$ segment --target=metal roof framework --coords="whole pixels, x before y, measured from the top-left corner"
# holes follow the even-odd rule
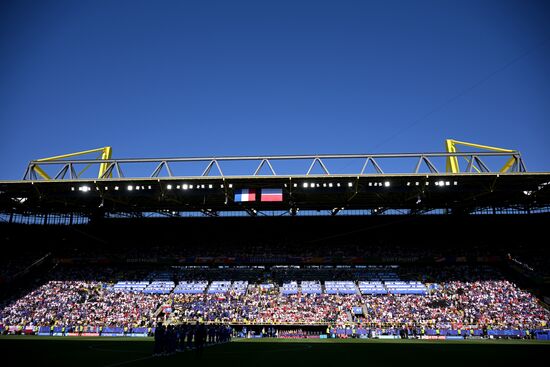
[[[30,180],[34,181],[44,179],[51,181],[79,179],[88,168],[95,166],[99,167],[99,174],[97,178],[102,179],[124,178],[124,166],[154,164],[156,168],[147,176],[152,177],[175,177],[173,166],[198,163],[203,165],[202,172],[188,173],[184,176],[199,177],[219,177],[236,176],[249,177],[264,176],[262,169],[267,170],[267,175],[276,176],[288,176],[290,172],[274,170],[274,163],[306,162],[309,168],[304,172],[298,173],[307,176],[313,174],[315,167],[319,167],[321,174],[330,176],[336,173],[330,171],[328,161],[334,160],[351,162],[359,159],[362,163],[360,171],[337,172],[337,174],[363,175],[368,173],[368,168],[372,167],[374,173],[379,174],[390,173],[383,169],[384,163],[390,160],[412,160],[416,162],[412,170],[391,173],[420,173],[423,168],[432,173],[463,173],[515,173],[528,171],[518,150],[510,152],[460,152],[424,153],[357,154],[292,155],[258,156],[193,157],[183,158],[143,158],[121,159],[44,159],[30,161],[26,169],[22,180]],[[245,171],[244,167],[241,171],[230,175],[224,174],[223,163],[246,163],[250,162],[258,164],[253,172]],[[505,158],[512,162],[506,167],[506,171],[491,169],[485,160],[489,158]],[[455,162],[453,170],[449,171],[449,167],[441,167],[433,160],[438,158]],[[57,168],[57,172],[51,177],[45,174],[43,167]],[[460,171],[459,160],[463,161],[464,170]],[[77,166],[86,166],[79,173]]]

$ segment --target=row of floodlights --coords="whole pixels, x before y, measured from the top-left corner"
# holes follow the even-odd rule
[[[176,189],[180,190],[203,189],[214,189],[214,184],[185,184],[187,183],[179,185],[167,184],[165,189],[170,190]],[[318,188],[322,187],[325,188],[342,187],[342,183],[326,183],[304,182],[300,185],[304,188]],[[152,185],[127,185],[125,190],[130,191],[148,190],[152,189]],[[386,181],[382,182],[368,182],[368,187],[390,187],[391,185],[390,181]],[[443,181],[437,181],[433,184],[440,187],[449,186],[457,186],[459,182]],[[84,185],[78,187],[78,191],[84,192],[88,192],[92,190],[91,186]],[[420,186],[422,183],[418,181],[414,182],[407,182],[405,186]],[[347,182],[347,187],[352,187],[355,185],[351,182]],[[113,186],[114,191],[120,190],[120,186]],[[430,185],[430,181],[425,181],[424,186]],[[298,183],[294,183],[293,187],[298,187]],[[228,188],[232,188],[233,184],[228,184]],[[107,192],[110,188],[106,186],[104,188]],[[224,188],[224,184],[220,184],[220,188]],[[71,187],[71,191],[75,191],[75,187]],[[98,192],[100,187],[95,187]],[[284,187],[287,187],[286,183]]]
[[[198,184],[194,185],[192,184],[188,184],[176,185],[168,184],[166,187],[167,190],[178,189],[188,190],[189,189],[212,189],[214,188],[212,184],[204,185],[206,184]],[[153,186],[149,185],[127,185],[126,188],[127,191],[151,190]],[[88,192],[92,190],[91,186],[85,185],[78,187],[78,191],[84,192]],[[118,191],[122,188],[118,186],[115,186],[111,188],[115,191]],[[110,189],[107,185],[104,188],[106,192]],[[75,187],[71,187],[71,191],[76,191]],[[229,188],[232,188],[232,184],[228,184]],[[99,187],[96,187],[96,190],[99,191]],[[224,186],[223,184],[219,187],[223,188]]]
[[[437,186],[443,187],[446,186],[452,186],[450,185],[456,186],[459,184],[457,183],[459,182],[455,181],[451,183],[451,181],[437,181],[434,183],[436,187]],[[421,184],[421,182],[417,181],[415,183],[414,181],[414,186],[420,186]],[[429,186],[431,182],[427,181],[423,184],[426,186]],[[412,186],[413,184],[413,182],[407,182],[406,186]]]
[[[206,185],[204,184],[195,184],[197,185],[189,184],[185,184],[177,185],[167,184],[166,187],[167,190],[178,189],[186,190],[193,189],[204,189],[208,188],[209,189],[213,189],[215,185],[211,184]],[[229,188],[232,188],[232,184],[228,184]],[[224,188],[224,187],[223,183],[222,185],[221,183],[220,188]]]
[[[330,187],[328,188],[337,187],[342,187],[341,183],[332,184],[334,183],[322,183],[307,182],[303,182],[302,185],[303,188],[311,188]],[[369,181],[368,186],[381,186],[387,187],[391,186],[389,181],[384,181],[386,182],[370,182]],[[347,187],[353,187],[355,183],[351,182],[347,182]],[[298,183],[294,183],[292,187],[298,187]]]
[[[303,188],[314,188],[327,187],[331,188],[335,186],[336,187],[341,187],[341,183],[332,184],[334,183],[325,183],[303,182],[302,185]],[[370,187],[391,187],[391,181],[385,181],[383,182],[369,182],[366,184]],[[452,182],[450,181],[436,181],[434,186],[451,186],[451,185],[455,186],[459,185],[457,181]],[[420,186],[421,182],[417,181],[415,182],[407,182],[405,186]],[[347,187],[353,187],[355,183],[351,182],[347,182]],[[430,181],[427,181],[423,184],[426,186],[430,185]],[[294,183],[293,186],[298,188],[298,184]]]
[[[331,188],[334,187],[341,187],[341,183],[335,183],[337,184],[329,183],[322,183],[307,182],[303,182],[302,185],[303,188],[312,188],[327,187]],[[352,187],[353,186],[353,182],[348,182],[348,187]],[[292,187],[298,187],[298,183],[294,183]]]
[[[151,190],[153,186],[149,185],[129,185],[125,188],[129,191],[138,190]],[[78,191],[84,192],[88,192],[92,190],[93,189],[89,186],[85,185],[78,187]],[[119,191],[121,189],[119,186],[115,186],[111,188],[115,191]],[[105,191],[109,191],[109,187],[105,185],[104,189]],[[71,187],[71,191],[75,191],[75,187]],[[99,187],[96,187],[96,191],[100,191]]]

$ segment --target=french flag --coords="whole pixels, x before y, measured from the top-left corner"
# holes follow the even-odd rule
[[[282,202],[283,200],[283,196],[282,189],[262,189],[261,192],[261,196],[260,201],[265,202]]]
[[[254,189],[236,189],[235,192],[235,197],[234,201],[237,202],[243,202],[256,201],[256,190]]]

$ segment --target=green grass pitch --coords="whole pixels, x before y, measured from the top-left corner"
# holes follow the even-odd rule
[[[194,351],[182,352],[172,356],[160,357],[152,357],[153,343],[152,338],[113,338],[2,336],[0,340],[0,355],[3,362],[12,361],[16,363],[1,365],[44,366],[60,366],[105,367],[126,366],[130,367],[147,366],[328,366],[409,366],[413,365],[430,366],[454,366],[471,367],[484,365],[494,367],[502,366],[545,365],[550,357],[550,342],[525,340],[501,340],[448,341],[414,340],[373,340],[353,339],[341,340],[337,339],[321,340],[256,339],[236,340],[230,343],[206,347],[201,355]]]

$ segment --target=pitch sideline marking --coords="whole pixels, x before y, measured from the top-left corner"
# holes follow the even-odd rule
[[[144,360],[151,359],[155,357],[155,356],[150,355],[152,356],[143,357],[126,361],[114,363],[112,364],[106,365],[103,367],[114,367],[132,363]]]
[[[119,362],[103,366],[104,367],[115,367],[140,361],[155,358],[158,356],[150,355],[146,357],[144,357],[138,358],[126,361]],[[131,351],[123,350],[114,350],[98,349],[94,349],[100,351],[100,350],[105,351],[109,351],[118,352],[116,351],[125,352],[129,352]],[[209,345],[205,345],[204,348],[212,347],[217,345],[221,345],[229,342],[224,342],[222,343],[218,343]],[[92,346],[89,346],[90,349],[93,349]]]
[[[93,345],[89,345],[91,346],[88,346],[88,349],[92,350],[108,352],[113,352],[132,353],[149,353],[147,352],[131,350],[112,349],[101,348],[97,348]]]

